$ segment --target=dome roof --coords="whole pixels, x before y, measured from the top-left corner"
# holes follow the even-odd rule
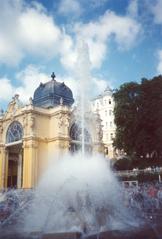
[[[101,93],[101,94],[94,98],[94,100],[102,98],[105,96],[112,96],[113,95],[113,91],[108,85],[105,90],[103,90],[105,91]]]
[[[108,86],[107,87],[104,91],[102,95],[107,95],[112,96],[113,92],[111,88]]]
[[[71,106],[74,102],[73,95],[71,89],[64,84],[65,83],[58,82],[54,79],[55,77],[54,73],[51,75],[52,79],[52,80],[46,83],[40,83],[39,87],[36,89],[34,93],[33,104],[35,106],[46,108],[51,108],[58,105],[62,104],[64,105]]]

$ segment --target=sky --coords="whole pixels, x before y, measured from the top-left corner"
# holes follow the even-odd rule
[[[0,108],[6,109],[7,105],[15,94],[19,94],[21,101],[27,104],[30,97],[33,97],[34,90],[39,86],[40,82],[44,83],[50,80],[50,75],[54,71],[56,76],[56,80],[63,82],[71,88],[75,98],[78,92],[78,82],[74,74],[77,58],[77,47],[78,41],[83,40],[88,45],[91,71],[91,76],[93,87],[90,97],[97,95],[103,91],[109,85],[112,89],[116,89],[122,84],[126,82],[133,81],[139,82],[144,77],[150,79],[157,75],[162,74],[162,0],[57,0],[0,0]]]

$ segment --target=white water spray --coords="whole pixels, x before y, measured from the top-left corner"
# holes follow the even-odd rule
[[[87,43],[86,45],[84,41],[79,41],[78,48],[78,54],[76,68],[76,77],[77,77],[79,82],[80,96],[80,102],[81,120],[81,135],[82,137],[81,142],[81,147],[82,157],[84,160],[85,156],[85,108],[87,111],[88,107],[89,101],[88,97],[90,88],[90,83],[91,79],[90,72],[90,64],[88,48]]]

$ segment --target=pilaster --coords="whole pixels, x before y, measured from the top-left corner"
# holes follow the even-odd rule
[[[0,146],[0,189],[4,188],[5,184],[5,161],[6,151],[4,146]]]
[[[22,164],[23,166],[22,161],[22,153],[23,155],[22,148],[19,153],[18,162],[18,166],[17,181],[17,188],[21,188],[22,186]]]
[[[33,140],[31,140],[27,142],[24,142],[23,151],[23,183],[22,187],[25,188],[32,188],[36,186],[37,184],[37,176],[38,164],[37,159],[38,161],[37,154],[38,148],[37,143]]]

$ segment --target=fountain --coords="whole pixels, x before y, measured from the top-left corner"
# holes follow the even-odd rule
[[[79,44],[78,49],[78,53],[76,71],[76,77],[78,81],[79,83],[80,81],[80,104],[81,120],[81,124],[82,134],[81,132],[82,138],[82,145],[81,149],[83,161],[85,157],[85,108],[88,112],[89,104],[88,97],[87,97],[89,94],[89,89],[91,80],[90,73],[90,64],[88,52],[88,46],[82,41],[80,41]]]
[[[117,229],[127,227],[123,221],[128,219],[128,214],[122,202],[119,186],[108,165],[108,163],[101,155],[87,155],[85,148],[85,108],[87,111],[88,105],[88,91],[90,84],[90,65],[88,55],[88,48],[85,43],[81,42],[78,48],[78,57],[76,69],[76,76],[80,84],[80,88],[79,109],[81,117],[81,152],[72,156],[70,154],[63,157],[54,164],[51,164],[48,170],[42,179],[37,189],[36,196],[31,208],[31,212],[28,211],[26,218],[25,229],[27,231],[40,231],[42,236],[43,234],[56,232],[71,232],[76,231],[88,234],[99,233],[103,230],[115,228]]]
[[[87,111],[88,102],[87,95],[90,78],[89,64],[87,46],[82,42],[78,49],[77,77],[81,83],[81,94],[80,103],[82,138],[82,151],[74,155],[65,155],[54,164],[50,163],[49,168],[42,178],[36,190],[28,195],[28,200],[7,219],[2,224],[1,229],[11,232],[2,238],[30,238],[49,239],[62,238],[66,239],[81,238],[110,238],[114,239],[133,238],[147,238],[145,233],[145,237],[141,237],[135,231],[139,229],[142,222],[140,218],[137,219],[136,215],[133,210],[131,212],[125,205],[121,188],[115,177],[111,171],[107,161],[104,157],[98,154],[92,155],[87,154],[85,148],[85,107]],[[149,235],[153,235],[152,230],[147,230]]]

